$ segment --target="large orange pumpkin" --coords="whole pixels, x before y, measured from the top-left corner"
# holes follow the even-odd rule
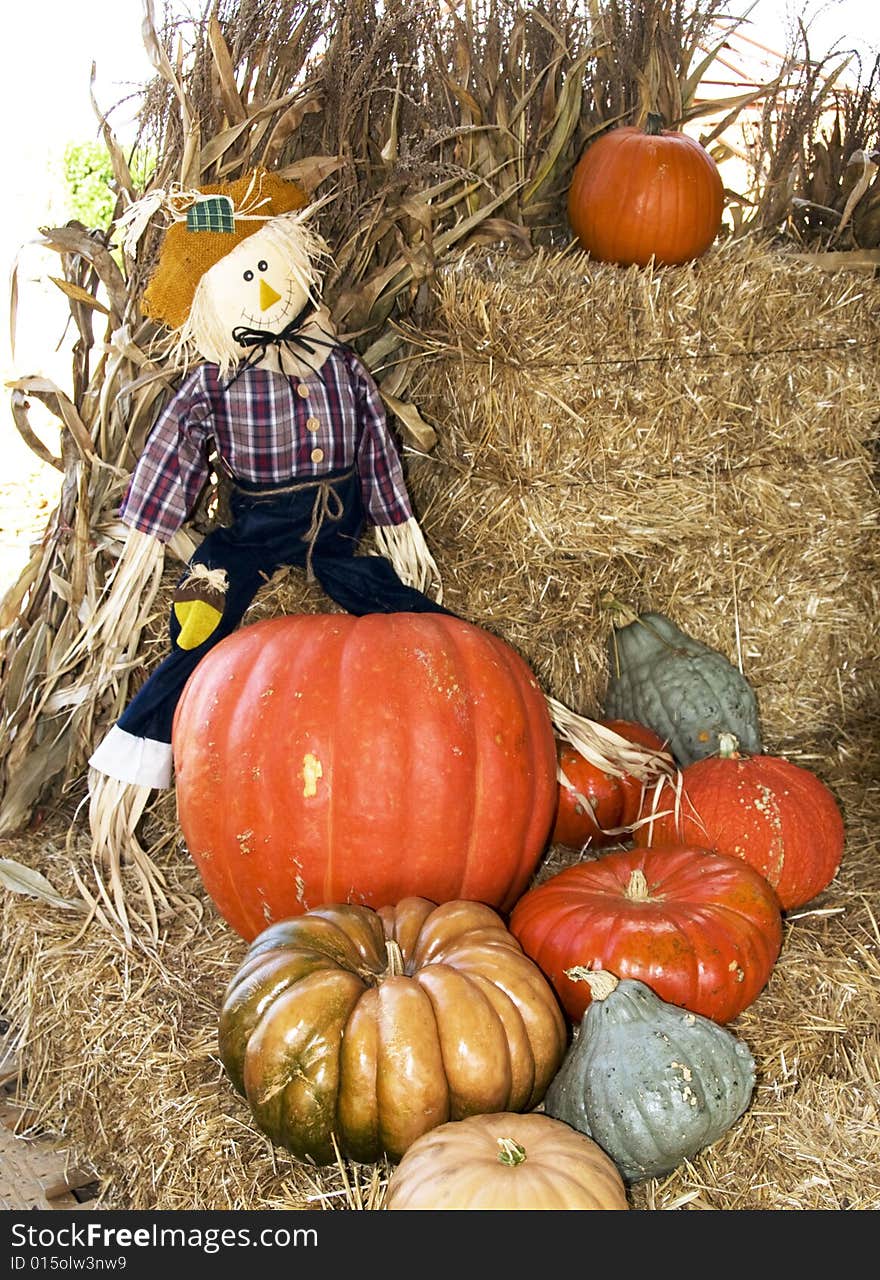
[[[840,866],[845,840],[845,826],[835,796],[815,774],[789,760],[774,755],[740,753],[733,735],[721,735],[719,754],[692,763],[681,772],[679,796],[674,785],[667,782],[658,794],[646,795],[642,824],[635,830],[635,842],[640,845],[697,842],[742,859],[759,871],[774,888],[784,911],[806,904],[830,884]]]
[[[741,860],[694,846],[623,849],[568,867],[527,892],[516,904],[510,918],[510,930],[551,982],[571,1020],[579,1022],[591,1000],[588,982],[567,976],[572,969],[606,969],[618,977],[639,980],[663,1000],[725,1024],[754,1001],[768,981],[782,946],[782,921],[778,899],[765,878]]]
[[[557,798],[555,739],[547,702],[527,664],[508,645],[476,625],[440,613],[326,614],[279,617],[242,628],[209,651],[191,676],[178,705],[172,734],[180,828],[207,891],[226,921],[248,940],[268,925],[328,902],[354,902],[379,907],[413,894],[438,902],[472,898],[506,911],[525,888],[548,842]]]
[[[723,207],[723,184],[716,163],[699,142],[684,133],[663,129],[661,116],[649,115],[645,129],[628,125],[608,130],[587,147],[574,169],[567,202],[569,223],[580,244],[597,260],[625,265],[646,265],[652,257],[658,264],[680,264],[700,257],[713,242],[721,226]]]

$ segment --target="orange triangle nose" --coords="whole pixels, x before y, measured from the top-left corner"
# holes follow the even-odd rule
[[[260,280],[260,290],[259,297],[261,310],[267,310],[277,302],[281,300],[281,295],[272,288],[262,277]]]

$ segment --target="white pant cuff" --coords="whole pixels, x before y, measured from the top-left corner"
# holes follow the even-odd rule
[[[89,760],[89,765],[101,772],[124,782],[156,788],[167,788],[171,786],[172,766],[172,748],[169,743],[138,737],[113,725]]]

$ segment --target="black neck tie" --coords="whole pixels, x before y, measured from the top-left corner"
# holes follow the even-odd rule
[[[275,332],[241,326],[234,329],[232,335],[240,346],[249,349],[247,354],[231,381],[227,384],[227,388],[247,369],[260,362],[270,346],[286,347],[291,350],[299,348],[312,356],[320,346],[332,348],[338,344],[334,341],[312,335],[304,336],[301,331],[307,318],[313,312],[314,306],[308,301],[298,314],[290,320],[282,330]],[[315,370],[316,375],[323,381],[319,370]]]

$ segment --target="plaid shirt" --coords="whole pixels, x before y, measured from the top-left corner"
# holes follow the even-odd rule
[[[234,477],[252,483],[273,484],[318,478],[334,470],[357,467],[366,514],[374,525],[398,525],[413,516],[399,455],[391,435],[376,384],[358,356],[345,346],[331,349],[318,374],[304,380],[256,368],[246,369],[229,386],[233,374],[222,383],[217,365],[204,363],[189,374],[157,420],[134,470],[119,514],[123,522],[166,543],[184,524],[208,477],[210,440]]]

